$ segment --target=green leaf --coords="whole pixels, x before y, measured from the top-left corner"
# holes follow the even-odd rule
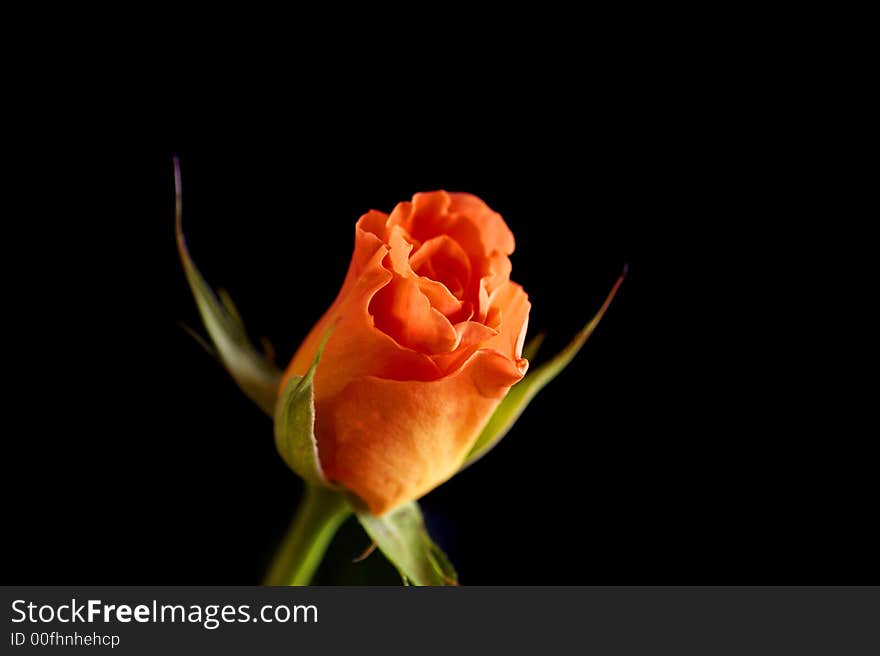
[[[314,375],[332,328],[324,336],[312,364],[304,376],[293,376],[286,384],[276,405],[274,422],[276,447],[282,457],[291,469],[309,483],[329,487],[320,465],[317,444],[314,434],[315,411],[313,385]]]
[[[416,502],[410,502],[380,517],[362,511],[357,514],[359,521],[381,551],[398,570],[406,583],[410,582],[419,586],[432,586],[457,585],[457,575],[448,558],[432,540],[427,532],[420,509]]]
[[[179,164],[175,158],[174,169],[176,198],[175,217],[177,245],[187,280],[191,289],[206,329],[223,365],[244,393],[269,415],[273,415],[282,372],[262,353],[256,349],[249,339],[237,310],[228,295],[221,290],[216,295],[194,264],[188,251],[182,229],[182,210],[181,185]]]
[[[462,469],[472,464],[495,446],[510,429],[539,391],[554,379],[574,358],[598,325],[611,303],[626,275],[626,268],[614,285],[597,313],[564,349],[553,358],[527,374],[522,380],[512,387],[507,395],[498,407],[481,433],[465,460]],[[540,334],[532,340],[527,348],[533,354],[543,338]]]

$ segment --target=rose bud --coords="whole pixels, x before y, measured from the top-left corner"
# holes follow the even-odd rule
[[[180,170],[175,159],[175,226],[180,260],[210,340],[201,344],[215,355],[243,392],[274,420],[275,443],[282,458],[306,483],[305,495],[267,575],[268,585],[302,585],[311,579],[335,531],[352,510],[376,546],[390,559],[405,581],[420,585],[454,585],[458,578],[451,563],[427,533],[419,506],[414,500],[490,451],[515,423],[532,399],[572,361],[603,318],[626,275],[626,266],[596,313],[563,349],[524,376],[528,362],[521,356],[530,306],[524,291],[509,279],[513,237],[500,217],[474,196],[441,192],[417,194],[411,203],[400,203],[390,215],[370,211],[357,222],[354,256],[337,299],[301,345],[285,375],[276,367],[270,353],[256,348],[228,294],[210,287],[190,257],[183,233]],[[533,359],[543,337],[538,334],[525,349],[526,358]]]
[[[280,389],[294,376],[304,376],[314,360],[323,339],[327,338],[314,377],[315,436],[321,471],[326,479],[351,491],[377,516],[423,495],[456,473],[501,400],[526,371],[529,363],[521,355],[531,305],[523,288],[509,279],[514,238],[501,216],[474,195],[440,191],[416,194],[411,202],[400,202],[389,215],[371,210],[357,221],[353,257],[339,295],[301,345],[286,370]]]

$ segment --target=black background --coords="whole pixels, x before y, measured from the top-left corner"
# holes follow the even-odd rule
[[[605,319],[573,364],[536,399],[515,428],[490,455],[422,500],[431,530],[468,584],[581,584],[860,583],[877,578],[869,529],[869,478],[855,434],[827,416],[790,381],[809,369],[803,333],[777,324],[809,275],[780,263],[798,234],[777,190],[786,176],[762,109],[704,85],[702,76],[677,82],[649,59],[601,74],[551,79],[540,74],[499,84],[488,67],[468,81],[433,79],[389,89],[306,88],[301,78],[286,79],[284,94],[230,91],[192,108],[177,104],[175,97],[126,95],[78,112],[82,88],[18,124],[5,195],[9,342],[14,406],[5,433],[5,582],[23,584],[247,584],[257,582],[297,503],[301,485],[275,452],[270,424],[178,324],[201,328],[174,248],[171,156],[182,158],[185,228],[194,258],[211,284],[229,289],[253,335],[269,337],[283,363],[333,298],[346,271],[356,218],[371,207],[386,211],[417,191],[441,188],[474,192],[504,216],[517,238],[513,276],[531,294],[531,329],[549,332],[539,360],[560,348],[595,311],[626,262],[631,272]],[[358,526],[345,526],[317,582],[398,582],[378,553],[359,566],[347,562],[369,544]]]

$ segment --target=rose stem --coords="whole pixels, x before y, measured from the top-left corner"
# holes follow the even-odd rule
[[[286,585],[295,586],[308,585],[321,561],[328,546],[339,527],[352,511],[343,495],[330,489],[306,484],[304,495],[296,514],[277,552],[264,582],[265,585]]]

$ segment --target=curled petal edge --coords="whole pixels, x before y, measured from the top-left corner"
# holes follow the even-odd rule
[[[625,267],[623,272],[614,284],[602,305],[594,316],[562,351],[549,361],[536,368],[511,388],[508,394],[495,410],[465,459],[460,469],[470,466],[495,446],[507,433],[528,406],[532,399],[570,363],[590,337],[608,309],[628,271]],[[543,340],[543,336],[539,336],[539,340]]]

